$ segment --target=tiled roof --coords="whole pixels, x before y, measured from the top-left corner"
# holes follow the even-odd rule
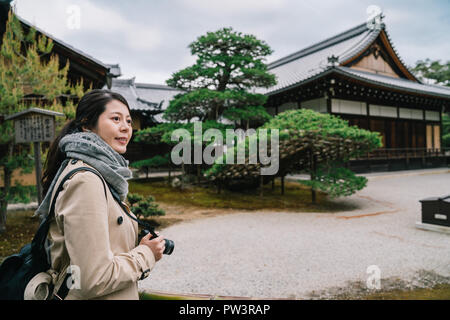
[[[132,111],[154,111],[158,109],[158,103],[149,101],[140,97],[136,90],[135,83],[135,77],[130,79],[112,79],[112,86],[110,90],[118,93],[122,95],[127,101]]]
[[[153,117],[156,122],[166,122],[162,118],[162,114],[169,104],[169,101],[177,94],[183,92],[179,90],[165,85],[138,83],[135,82],[135,78],[129,79],[113,79],[112,84],[111,91],[117,92],[124,96],[130,106],[130,109],[136,111],[151,111]]]
[[[136,90],[139,96],[145,99],[156,103],[161,104],[162,109],[165,110],[168,105],[170,100],[177,94],[183,92],[179,90],[165,85],[150,84],[140,83],[136,83]]]
[[[371,45],[380,34],[381,31],[384,31],[400,63],[405,69],[409,71],[399,56],[391,42],[384,23],[381,24],[379,28],[370,28],[364,23],[342,33],[292,54],[273,62],[268,65],[269,72],[275,75],[277,79],[277,84],[267,89],[259,89],[255,92],[271,95],[305,83],[333,72],[339,73],[371,83],[391,87],[395,87],[406,91],[422,93],[446,98],[450,98],[450,89],[442,86],[422,84],[414,81],[402,78],[396,78],[349,68],[339,65],[348,60],[359,55]],[[333,56],[338,58],[335,65],[330,64],[328,59]]]
[[[120,66],[118,65],[120,64],[107,64],[107,65],[109,68],[109,74],[113,77],[118,77],[122,75]]]
[[[328,58],[332,56],[338,57],[340,62],[344,61],[366,49],[378,36],[380,29],[369,30],[365,23],[358,26],[319,43],[309,47],[283,58],[273,62],[268,65],[269,72],[274,73],[277,79],[277,84],[269,89],[257,90],[262,93],[272,94],[317,75],[329,68]]]
[[[177,94],[181,93],[183,91],[164,85],[153,84],[135,83],[136,91],[139,96],[147,100],[157,103],[160,107],[163,112],[169,106],[169,101]],[[166,122],[162,117],[162,112],[153,116],[156,122]]]

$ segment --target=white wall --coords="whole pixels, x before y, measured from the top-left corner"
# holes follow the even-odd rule
[[[395,107],[388,106],[374,105],[370,104],[369,107],[369,113],[371,116],[388,117],[393,118],[397,118],[397,108]]]
[[[325,98],[317,98],[319,99],[306,100],[308,101],[303,101],[300,103],[301,107],[302,108],[314,110],[314,111],[322,113],[327,113],[327,102]]]
[[[366,104],[367,103],[363,102],[346,100],[338,99],[332,99],[331,104],[331,108],[333,113],[355,114],[358,115],[367,115]]]

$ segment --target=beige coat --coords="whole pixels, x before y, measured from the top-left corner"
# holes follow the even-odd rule
[[[51,244],[50,254],[52,268],[58,271],[64,270],[68,265],[72,265],[74,283],[65,300],[82,299],[139,299],[138,294],[137,282],[142,276],[146,277],[155,264],[155,258],[150,248],[144,245],[137,245],[138,228],[137,223],[127,216],[113,197],[108,187],[106,199],[102,181],[93,172],[81,171],[64,183],[64,189],[60,192],[55,205],[55,219],[51,222],[48,237]],[[90,166],[79,160],[75,163],[71,159],[55,185],[59,187],[59,182],[70,170],[82,166]]]

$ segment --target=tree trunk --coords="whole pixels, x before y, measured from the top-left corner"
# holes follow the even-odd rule
[[[182,173],[180,179],[180,189],[183,190],[183,179],[185,175],[185,170],[184,161],[182,164]]]
[[[263,175],[260,174],[260,195],[262,198],[263,194]]]
[[[2,199],[1,202],[1,206],[0,211],[1,209],[0,218],[0,235],[6,232],[6,227],[7,209],[7,201],[6,201]]]
[[[168,183],[170,186],[171,182],[171,168],[169,165],[168,172]]]
[[[221,183],[219,180],[217,187],[217,193],[220,194],[221,194]]]
[[[315,156],[314,156],[312,151],[310,151],[310,156],[311,166],[310,177],[311,181],[313,181],[315,180],[316,172]],[[316,191],[313,186],[311,189],[312,204],[316,204]]]
[[[8,196],[10,192],[12,175],[12,170],[10,170],[6,165],[3,169],[4,173],[4,187],[2,188],[2,192],[0,200],[0,234],[4,233],[6,230],[7,208],[8,204]],[[13,154],[13,143],[9,143],[8,146],[8,153],[6,157],[11,158]]]
[[[42,172],[41,151],[41,146],[40,142],[34,142],[34,153],[35,167],[36,181],[36,185],[38,201],[38,207],[42,202],[43,198],[42,191],[42,186],[41,182],[42,176]]]

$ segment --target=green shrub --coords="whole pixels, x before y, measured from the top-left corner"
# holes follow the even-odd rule
[[[160,216],[165,215],[164,210],[160,209],[158,205],[153,201],[155,201],[154,197],[150,196],[145,197],[139,194],[129,193],[127,197],[131,209],[134,214],[139,218],[153,216]]]

